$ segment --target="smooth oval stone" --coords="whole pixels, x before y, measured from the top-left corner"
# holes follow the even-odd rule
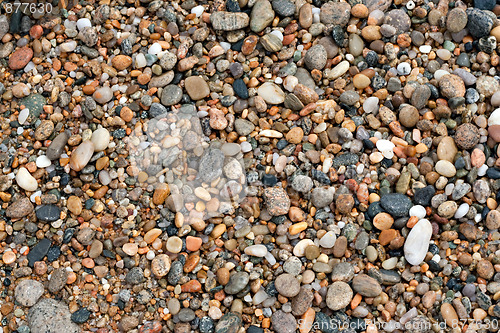
[[[51,222],[55,221],[59,219],[61,210],[58,206],[52,205],[43,205],[36,210],[36,215],[39,220],[45,222]]]
[[[246,272],[237,272],[231,276],[228,283],[225,287],[224,291],[228,294],[229,294],[233,295],[238,293],[244,289],[245,288],[249,281],[249,274]]]
[[[259,245],[254,245],[246,247],[244,251],[246,253],[245,254],[258,257],[264,257],[268,252],[267,248],[263,245]]]
[[[104,104],[110,101],[113,97],[113,93],[110,87],[103,87],[98,89],[94,92],[93,97],[95,101],[101,104]]]
[[[22,188],[27,191],[33,192],[37,190],[38,186],[37,180],[32,176],[26,168],[22,167],[21,167],[18,172],[16,176],[16,181],[18,185]]]
[[[436,163],[435,168],[436,172],[446,177],[453,177],[456,173],[456,169],[454,165],[450,161],[446,160],[441,160]]]
[[[67,132],[63,132],[56,136],[47,149],[46,155],[50,160],[54,160],[59,158],[64,151],[64,148],[69,139],[69,135]]]
[[[429,246],[429,242],[431,238],[432,234],[432,227],[430,222],[426,219],[422,219],[412,228],[406,239],[404,246],[404,251],[405,259],[412,265],[419,265],[424,259],[427,253]]]
[[[108,130],[104,128],[100,128],[98,129],[92,133],[92,136],[90,141],[93,143],[94,147],[94,151],[97,152],[105,150],[109,144],[110,140],[110,134]]]
[[[336,235],[333,231],[329,231],[320,239],[319,244],[320,246],[324,248],[331,248],[335,245],[336,239]]]
[[[279,104],[283,103],[285,99],[285,95],[281,88],[275,84],[270,82],[266,82],[259,87],[257,91],[258,95],[264,99],[266,103],[273,104]]]
[[[76,171],[80,171],[87,165],[91,158],[94,152],[94,144],[89,140],[83,142],[75,149],[71,155],[70,160],[70,167]]]

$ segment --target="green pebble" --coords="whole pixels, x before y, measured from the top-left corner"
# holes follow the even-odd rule
[[[450,119],[445,122],[447,123],[445,123],[448,129],[454,129],[457,125],[456,121],[455,121],[451,119]]]
[[[363,228],[368,231],[371,231],[373,227],[372,226],[371,222],[367,220],[366,219],[363,223]]]
[[[453,52],[455,48],[455,44],[452,42],[448,40],[444,42],[443,47],[451,52]]]
[[[293,57],[293,61],[296,62],[300,60],[302,56],[302,55],[301,51],[295,51]]]
[[[468,171],[464,169],[459,169],[456,174],[456,178],[460,178],[465,177],[468,173]]]

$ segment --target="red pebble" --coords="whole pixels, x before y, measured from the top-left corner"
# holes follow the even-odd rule
[[[39,39],[43,34],[43,28],[39,25],[35,25],[30,29],[29,33],[31,38],[32,37],[34,39]]]
[[[139,330],[139,333],[157,333],[161,332],[162,328],[162,326],[160,322],[156,321],[148,321],[150,322],[146,322]]]

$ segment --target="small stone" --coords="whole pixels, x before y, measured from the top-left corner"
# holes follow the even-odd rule
[[[182,89],[176,85],[167,85],[163,90],[161,97],[161,103],[166,106],[171,106],[179,103],[182,98]]]
[[[237,272],[230,276],[229,282],[225,285],[224,291],[228,294],[233,295],[238,293],[244,289],[248,283],[249,281],[249,274],[245,272]]]
[[[258,95],[263,98],[266,103],[271,104],[279,104],[283,103],[285,99],[285,95],[281,88],[275,84],[270,82],[266,82],[259,87],[257,91]]]
[[[38,182],[37,181],[29,172],[26,168],[22,167],[18,170],[18,171],[16,175],[16,181],[19,186],[23,189],[27,191],[33,192],[37,190],[38,186]]]
[[[37,303],[29,310],[27,318],[28,324],[32,333],[55,332],[78,333],[80,332],[80,327],[71,321],[71,315],[68,306],[64,303],[50,298],[46,298],[41,300]]]
[[[492,278],[495,271],[493,266],[491,262],[485,259],[481,259],[477,264],[476,271],[479,277],[480,277],[484,279],[489,280]]]
[[[326,297],[326,301],[328,308],[333,309],[331,310],[337,311],[342,309],[348,306],[351,301],[353,297],[353,292],[351,288],[347,283],[340,281],[334,281],[330,286],[327,293]]]
[[[94,151],[97,152],[105,150],[108,146],[111,138],[109,131],[105,128],[100,128],[98,129],[92,133],[91,141],[94,147]]]
[[[297,325],[297,321],[294,316],[290,313],[286,313],[282,310],[278,310],[272,314],[271,319],[273,329],[275,332],[292,333],[296,332]]]
[[[43,285],[39,282],[34,280],[29,279],[27,280],[23,280],[19,282],[15,289],[15,295],[16,301],[20,303],[23,306],[31,307],[31,306],[35,305],[39,298],[43,295],[44,291]]]
[[[458,76],[453,74],[448,74],[450,75],[445,75],[440,79],[439,84],[441,92],[444,96],[448,98],[459,97],[464,97],[466,92],[465,85],[462,79]]]
[[[240,12],[232,13],[234,12],[215,11],[210,16],[210,20],[212,25],[215,30],[229,31],[233,31],[237,30],[242,29],[248,26],[250,21],[248,15],[245,13]]]
[[[270,188],[266,188],[264,191],[264,197],[267,207],[268,212],[273,216],[277,216],[287,214],[290,208],[290,200],[285,190],[281,188],[275,187]]]
[[[418,122],[419,118],[418,108],[408,105],[402,108],[399,113],[399,120],[402,125],[409,128],[415,127]]]
[[[468,19],[467,14],[462,8],[453,8],[453,9],[449,11],[446,22],[447,24],[447,30],[453,33],[456,33],[462,30],[466,27]]]
[[[491,17],[484,11],[479,9],[473,8],[467,8],[466,12],[468,17],[467,27],[471,35],[476,38],[480,38],[489,35],[490,32],[493,26],[493,21]]]
[[[429,244],[432,234],[432,227],[430,222],[425,219],[421,219],[411,230],[406,239],[404,246],[404,251],[405,259],[412,265],[419,265],[423,261],[428,250]]]
[[[48,287],[48,290],[52,293],[56,293],[60,291],[66,285],[68,277],[68,271],[64,268],[58,268],[52,272]]]
[[[299,293],[300,289],[300,284],[296,278],[291,274],[289,274],[285,273],[278,276],[275,280],[275,286],[277,291],[282,295],[286,297],[293,297],[297,295]]]
[[[29,63],[33,56],[33,51],[31,48],[27,47],[23,47],[18,49],[10,56],[8,63],[10,68],[14,70],[18,70],[23,68]]]
[[[411,200],[405,195],[398,193],[390,193],[382,196],[380,201],[381,205],[388,213],[394,217],[400,217],[407,216],[412,205]]]
[[[13,202],[7,207],[6,212],[7,217],[13,218],[16,219],[24,217],[28,215],[33,212],[34,208],[34,207],[30,200],[26,197],[23,197]]]
[[[271,3],[267,0],[259,0],[253,5],[250,18],[250,29],[254,32],[258,33],[265,29],[274,19],[274,12]]]
[[[479,131],[476,126],[470,123],[465,123],[457,127],[455,134],[455,141],[458,147],[462,149],[470,149],[474,147],[479,141],[480,137]]]
[[[352,287],[354,291],[366,297],[376,297],[382,293],[382,289],[379,283],[373,278],[365,274],[358,274],[352,281]]]
[[[316,69],[321,70],[325,67],[327,60],[327,54],[325,49],[323,45],[317,44],[309,49],[306,54],[304,58],[305,63],[308,68],[312,70],[312,69]]]
[[[321,6],[320,13],[320,21],[325,24],[330,24],[343,27],[347,24],[350,17],[350,13],[351,7],[347,2],[326,2]]]
[[[151,265],[151,270],[155,276],[160,277],[166,276],[170,270],[171,265],[171,261],[167,254],[161,254],[159,255],[158,255],[152,260]]]
[[[206,97],[210,94],[210,90],[208,85],[205,81],[201,76],[191,76],[187,78],[186,77],[184,84],[185,84],[185,88],[189,96],[195,101],[200,100]]]
[[[70,165],[72,169],[76,171],[80,171],[87,165],[91,158],[94,152],[94,144],[88,140],[81,143],[72,153],[70,157]]]
[[[104,104],[110,101],[113,97],[113,93],[110,87],[102,87],[98,89],[93,93],[93,97],[96,102],[100,104]]]

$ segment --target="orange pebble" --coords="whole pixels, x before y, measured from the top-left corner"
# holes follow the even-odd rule
[[[92,269],[95,265],[94,260],[90,258],[86,258],[82,260],[82,265],[87,268]]]

